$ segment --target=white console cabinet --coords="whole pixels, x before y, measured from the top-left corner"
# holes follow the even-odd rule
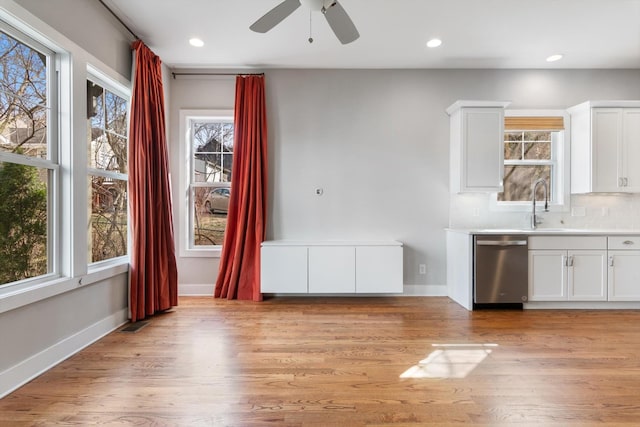
[[[374,242],[312,242],[284,241],[264,241],[261,250],[261,293],[308,293],[312,294],[369,293],[403,293],[403,263],[402,244],[396,241]]]

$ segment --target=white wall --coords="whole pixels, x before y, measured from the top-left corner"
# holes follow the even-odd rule
[[[269,180],[268,239],[396,239],[404,242],[404,285],[442,285],[446,283],[444,229],[449,225],[450,203],[454,224],[466,221],[474,207],[481,206],[488,222],[494,217],[483,207],[488,204],[487,196],[450,196],[448,192],[449,150],[448,106],[458,99],[507,100],[512,102],[510,109],[561,109],[589,99],[640,99],[640,70],[266,70],[269,137]],[[208,77],[176,79],[172,85],[172,125],[176,126],[179,108],[225,108],[233,105],[233,78]],[[217,270],[217,260],[188,258],[179,260],[179,283],[213,284]],[[599,205],[600,199],[580,196],[581,203]],[[177,133],[173,131],[171,144],[173,153],[177,152]],[[427,275],[418,275],[418,264],[427,264]],[[323,196],[315,196],[315,188],[324,188]]]

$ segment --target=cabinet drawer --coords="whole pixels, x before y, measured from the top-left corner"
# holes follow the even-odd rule
[[[528,241],[528,248],[531,249],[569,250],[590,249],[607,249],[607,236],[566,236],[529,236]]]
[[[640,250],[640,236],[636,235],[631,236],[627,235],[628,236],[608,236],[608,249],[621,250]]]

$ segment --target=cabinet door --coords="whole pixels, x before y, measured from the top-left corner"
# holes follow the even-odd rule
[[[565,265],[567,252],[560,250],[529,250],[529,301],[563,301],[567,300],[567,271]]]
[[[307,247],[303,246],[263,246],[261,249],[261,292],[266,293],[307,293]]]
[[[463,115],[462,132],[462,178],[461,191],[502,191],[504,167],[503,163],[504,119],[504,110],[500,108],[464,108],[462,111]]]
[[[355,293],[355,247],[351,246],[313,246],[309,248],[309,293]]]
[[[606,251],[593,250],[595,251],[580,250],[580,251],[568,251],[568,300],[583,301],[607,301],[607,282]]]
[[[623,147],[620,160],[623,164],[624,191],[629,192],[640,192],[640,108],[627,108],[622,111],[623,117]]]
[[[403,293],[403,267],[402,246],[360,246],[356,248],[356,293]]]
[[[640,301],[640,251],[609,251],[608,284],[608,299],[611,301]]]
[[[613,192],[622,191],[623,178],[621,153],[622,149],[622,109],[614,108],[594,108],[592,111],[592,145],[593,189],[594,192]]]

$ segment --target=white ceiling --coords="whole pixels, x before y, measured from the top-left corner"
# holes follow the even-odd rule
[[[640,0],[339,0],[360,31],[360,38],[351,44],[341,45],[319,12],[312,13],[314,44],[308,44],[310,12],[303,6],[266,34],[253,33],[248,27],[282,0],[103,0],[167,65],[178,68],[640,68]],[[429,49],[424,44],[432,37],[442,38],[443,44],[439,48]],[[206,44],[201,48],[191,47],[187,42],[190,37],[200,37]],[[563,53],[564,59],[554,63],[547,63],[544,58],[555,53]]]

